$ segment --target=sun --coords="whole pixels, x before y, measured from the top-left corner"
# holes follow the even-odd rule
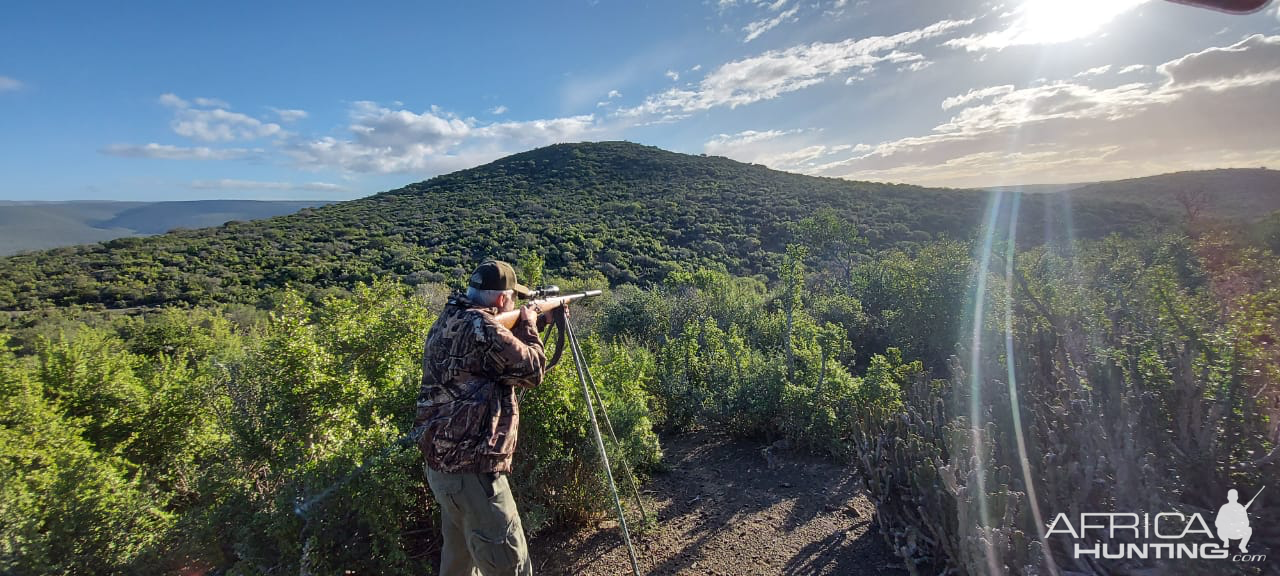
[[[1027,0],[1018,11],[1018,19],[1014,27],[1021,44],[1048,44],[1065,42],[1085,37],[1097,31],[1105,24],[1121,14],[1145,2],[1147,0]]]

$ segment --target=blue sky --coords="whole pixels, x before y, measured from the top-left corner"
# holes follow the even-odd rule
[[[633,2],[586,0],[530,3],[322,2],[64,2],[6,6],[0,33],[0,200],[261,198],[266,199],[346,199],[365,196],[550,143],[623,139],[680,152],[713,154],[805,174],[945,186],[972,186],[1090,181],[1214,167],[1280,165],[1280,19],[1275,4],[1248,16],[1228,15],[1156,0],[1054,0],[982,1],[730,0]]]

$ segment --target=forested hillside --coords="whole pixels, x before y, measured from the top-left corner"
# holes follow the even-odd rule
[[[218,228],[179,231],[151,238],[125,238],[94,245],[59,249],[0,260],[0,309],[30,309],[46,304],[91,304],[114,307],[176,303],[242,302],[256,304],[285,283],[314,292],[390,277],[413,285],[456,278],[478,258],[535,253],[545,257],[548,269],[570,276],[599,273],[611,282],[657,282],[680,266],[722,265],[737,275],[770,274],[784,245],[793,238],[789,225],[825,206],[856,226],[868,252],[891,247],[911,249],[938,237],[971,238],[983,220],[986,193],[848,181],[791,174],[721,158],[678,154],[625,142],[554,145],[359,200],[329,205],[262,221],[229,223]],[[1093,237],[1117,231],[1130,233],[1174,217],[1145,205],[1100,200],[1078,201],[1069,209],[1059,196],[1034,196],[1024,199],[1024,237],[1038,242],[1076,237]]]
[[[1254,221],[1280,209],[1280,170],[1256,169],[1226,169],[1176,173],[1085,185],[1066,192],[1075,200],[1106,199],[1140,203],[1161,211],[1176,212],[1181,216],[1189,209],[1206,216]]]

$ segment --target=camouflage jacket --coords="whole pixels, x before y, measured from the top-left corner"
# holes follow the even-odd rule
[[[470,472],[510,472],[518,435],[519,409],[515,386],[532,387],[542,382],[546,357],[535,326],[517,325],[513,333],[495,320],[496,308],[476,308],[461,295],[453,295],[428,333],[423,357],[423,378],[417,403],[416,424],[425,427],[417,442],[431,468],[447,473]]]

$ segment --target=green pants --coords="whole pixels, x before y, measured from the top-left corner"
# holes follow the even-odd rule
[[[441,509],[443,542],[440,576],[467,576],[532,575],[532,568],[518,511],[505,475],[465,473],[454,474],[441,472],[425,465],[428,483]]]

